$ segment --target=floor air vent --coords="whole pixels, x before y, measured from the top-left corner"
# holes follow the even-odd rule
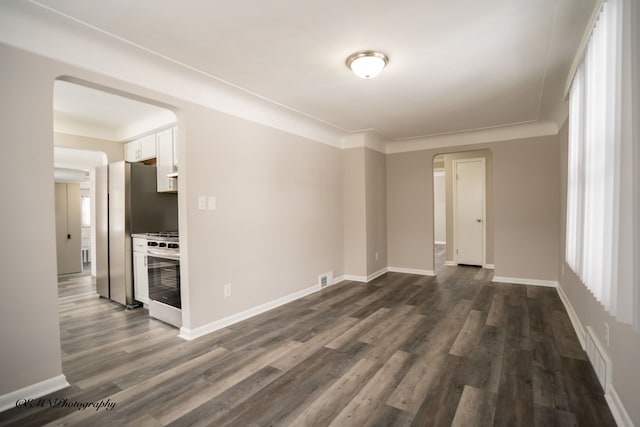
[[[333,274],[332,272],[328,272],[319,276],[319,283],[321,288],[324,288],[333,284]]]
[[[611,379],[611,362],[604,348],[598,339],[593,330],[589,325],[586,329],[585,346],[585,350],[590,361],[604,391],[607,391],[607,385]]]

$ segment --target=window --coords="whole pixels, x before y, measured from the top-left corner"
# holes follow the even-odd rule
[[[637,67],[637,57],[633,60],[631,23],[632,0],[605,0],[587,44],[584,56],[575,73],[570,92],[568,179],[567,196],[566,261],[604,308],[621,322],[633,324],[636,331],[640,331],[640,286],[638,282],[640,251],[638,247],[638,163],[637,128],[632,119],[638,116],[637,82],[631,78],[638,73],[631,68]]]
[[[81,223],[82,227],[91,227],[91,215],[90,198],[87,196],[81,196]]]

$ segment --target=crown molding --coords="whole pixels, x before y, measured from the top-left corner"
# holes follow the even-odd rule
[[[35,2],[1,2],[0,7],[0,42],[10,46],[67,64],[121,80],[125,82],[290,133],[340,148],[346,131],[337,127],[224,81],[214,76],[162,56],[95,28],[61,15]]]
[[[33,1],[19,2],[0,2],[0,42],[66,64],[95,73],[111,77],[136,86],[277,129],[341,149],[364,147],[386,154],[491,142],[557,134],[558,126],[552,122],[536,122],[422,137],[403,140],[388,140],[373,128],[351,133],[343,129],[234,85],[202,71],[188,66],[63,15]],[[72,76],[82,80],[83,76]]]
[[[365,147],[381,153],[386,154],[387,150],[387,142],[383,136],[375,130],[372,129],[349,133],[345,135],[342,140],[342,148],[347,149]]]
[[[389,154],[460,146],[512,140],[543,136],[556,135],[559,129],[556,123],[549,121],[545,122],[533,122],[503,126],[456,133],[444,134],[399,141],[388,141],[386,147],[386,153]]]

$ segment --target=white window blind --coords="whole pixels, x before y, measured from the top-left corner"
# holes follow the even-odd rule
[[[566,243],[566,261],[605,309],[621,322],[633,323],[636,331],[640,331],[640,286],[638,282],[639,257],[638,242],[638,176],[634,169],[640,166],[634,158],[639,147],[633,145],[638,134],[633,121],[638,119],[637,81],[633,81],[633,58],[638,53],[632,53],[632,35],[629,14],[632,0],[606,0],[603,5],[586,48],[583,59],[577,69],[571,86],[570,99]]]

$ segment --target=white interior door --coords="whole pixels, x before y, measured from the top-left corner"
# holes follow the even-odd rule
[[[468,159],[454,160],[455,183],[454,188],[454,222],[455,258],[457,264],[463,264],[484,266],[485,216],[485,169],[484,158],[478,159]]]

